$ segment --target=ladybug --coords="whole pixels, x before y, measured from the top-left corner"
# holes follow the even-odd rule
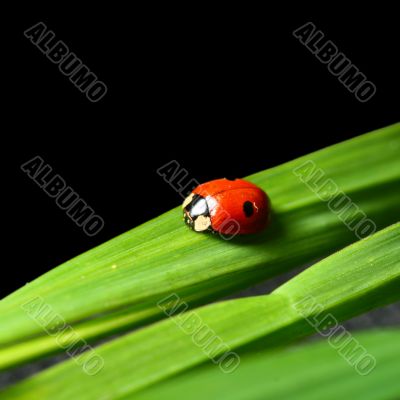
[[[184,201],[182,206],[184,219],[185,223],[192,229],[197,232],[211,231],[229,235],[257,233],[265,228],[268,223],[270,206],[268,197],[264,191],[252,183],[241,179],[229,180],[224,178],[210,181],[196,187]]]

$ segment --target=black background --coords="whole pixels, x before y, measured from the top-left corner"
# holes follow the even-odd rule
[[[321,16],[312,11],[295,11],[289,6],[282,11],[227,6],[219,11],[213,6],[191,8],[153,5],[148,8],[97,8],[85,17],[77,8],[67,16],[65,10],[28,10],[22,6],[7,34],[12,44],[6,58],[12,74],[3,80],[12,88],[7,115],[11,120],[4,135],[3,157],[8,157],[7,176],[11,180],[6,192],[11,208],[4,211],[10,219],[12,262],[2,267],[1,282],[2,295],[7,294],[55,266],[179,204],[181,197],[157,175],[156,169],[174,158],[199,182],[221,177],[241,177],[281,163],[326,146],[399,121],[399,94],[398,27],[390,19],[390,11],[382,18],[376,14],[367,19],[363,13],[350,17]],[[89,237],[67,217],[45,193],[20,170],[20,165],[37,154],[53,167],[105,221],[105,227],[97,236]],[[90,103],[22,33],[40,20],[56,33],[108,87],[108,94],[97,103]],[[361,103],[303,46],[292,35],[292,31],[308,21],[314,22],[377,87],[377,94],[367,103]]]

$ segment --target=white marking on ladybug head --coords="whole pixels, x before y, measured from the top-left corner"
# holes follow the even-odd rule
[[[194,221],[194,230],[198,232],[204,231],[208,229],[211,225],[211,221],[210,217],[202,215],[199,215]]]
[[[212,196],[207,196],[206,199],[208,207],[209,212],[211,216],[214,216],[216,212],[218,204],[217,200]]]
[[[208,213],[208,209],[206,200],[203,198],[198,198],[200,199],[196,200],[190,212],[192,217],[200,216],[201,215],[206,215],[204,214]]]
[[[182,205],[182,208],[184,208],[189,204],[190,204],[193,199],[193,198],[195,194],[193,193],[190,194],[190,195],[186,197]]]

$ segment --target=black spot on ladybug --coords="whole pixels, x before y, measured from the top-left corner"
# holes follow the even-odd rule
[[[243,203],[243,210],[246,217],[248,218],[252,216],[254,212],[254,210],[252,202],[248,201],[247,201]]]

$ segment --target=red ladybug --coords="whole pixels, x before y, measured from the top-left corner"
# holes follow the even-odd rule
[[[209,231],[218,232],[229,235],[257,233],[265,228],[268,222],[269,216],[269,200],[265,192],[255,185],[244,180],[238,179],[233,180],[223,179],[218,179],[200,185],[194,189],[190,195],[185,199],[182,206],[183,210],[184,220],[189,227],[198,232]]]

